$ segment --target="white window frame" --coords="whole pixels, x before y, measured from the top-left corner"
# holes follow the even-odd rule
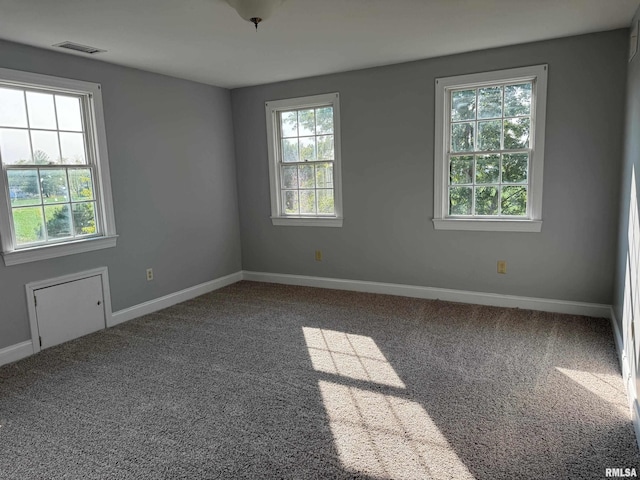
[[[342,205],[341,150],[339,94],[335,93],[324,94],[265,102],[268,151],[272,225],[277,226],[307,226],[342,227],[343,222]],[[332,105],[333,110],[334,150],[333,175],[334,187],[334,216],[292,215],[287,215],[283,213],[282,199],[280,183],[280,151],[278,113],[282,111]]]
[[[86,123],[87,148],[92,150],[88,156],[88,160],[95,168],[94,188],[97,205],[95,214],[97,222],[101,227],[100,234],[92,237],[22,248],[17,248],[13,243],[11,215],[11,207],[6,170],[4,166],[0,175],[0,240],[4,262],[8,266],[112,247],[116,246],[116,234],[104,119],[101,90],[101,84],[14,70],[0,68],[0,82],[26,88],[34,88],[83,95],[88,97],[85,115]]]
[[[548,64],[458,76],[437,78],[435,84],[434,212],[433,223],[436,230],[511,231],[516,232],[540,232],[542,227],[542,195],[545,131],[547,82]],[[449,172],[448,159],[450,140],[449,128],[451,111],[451,90],[465,88],[474,88],[518,81],[532,81],[532,124],[530,142],[530,159],[529,166],[527,208],[528,214],[526,218],[461,218],[448,215],[448,180]]]

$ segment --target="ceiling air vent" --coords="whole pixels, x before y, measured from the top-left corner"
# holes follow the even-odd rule
[[[99,49],[94,47],[83,45],[67,41],[61,43],[53,45],[54,47],[58,47],[72,50],[88,54],[94,54],[99,53],[106,52],[106,50]]]

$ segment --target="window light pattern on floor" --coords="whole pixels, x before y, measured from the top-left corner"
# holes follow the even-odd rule
[[[607,402],[613,405],[622,413],[627,417],[629,414],[629,407],[624,400],[626,395],[618,374],[595,373],[584,371],[556,367],[557,370],[597,396]]]
[[[373,340],[369,337],[330,330],[304,327],[303,332],[314,369],[318,371],[399,388],[407,388],[388,362]]]
[[[303,327],[304,335],[314,369],[320,372],[336,375],[336,381],[319,380],[318,384],[338,454],[344,467],[354,472],[362,473],[381,479],[436,479],[453,478],[462,480],[474,478],[421,405],[399,393],[395,395],[380,393],[380,384],[402,390],[407,388],[373,340],[369,337],[322,329]],[[367,384],[361,385],[363,381],[371,384],[371,389],[367,389]],[[353,386],[353,380],[358,381],[358,387]]]

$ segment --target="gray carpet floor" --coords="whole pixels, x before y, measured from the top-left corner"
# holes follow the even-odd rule
[[[449,479],[603,479],[606,467],[640,467],[640,462],[608,320],[387,296],[247,282],[241,282],[196,299],[53,348],[0,369],[0,479],[292,478]]]

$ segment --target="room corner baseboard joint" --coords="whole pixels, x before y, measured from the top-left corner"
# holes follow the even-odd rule
[[[33,345],[31,339],[23,342],[9,346],[0,350],[0,366],[15,362],[31,355],[34,353]]]
[[[112,327],[119,324],[147,314],[153,313],[160,310],[191,299],[237,282],[242,280],[242,272],[241,271],[222,277],[157,298],[113,313],[110,319],[107,320],[107,327]]]

